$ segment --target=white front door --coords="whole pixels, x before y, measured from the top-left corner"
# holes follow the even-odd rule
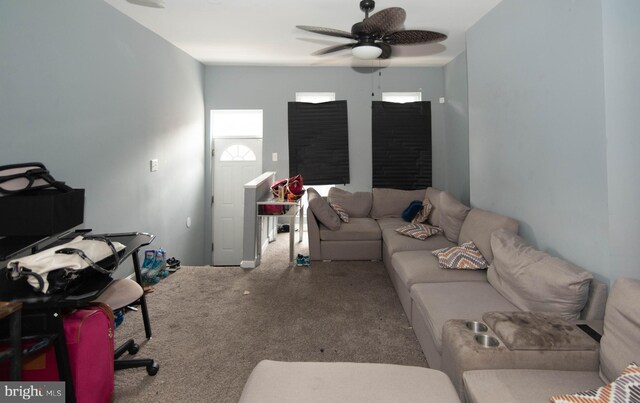
[[[214,152],[212,157],[213,177],[213,244],[212,261],[215,266],[234,266],[239,265],[242,259],[244,210],[244,184],[259,176],[262,172],[262,139],[246,138],[216,138],[214,142]]]

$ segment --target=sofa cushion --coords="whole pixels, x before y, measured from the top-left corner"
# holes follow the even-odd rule
[[[506,402],[531,403],[548,402],[551,395],[561,393],[569,393],[598,387],[603,384],[595,372],[583,371],[532,370],[528,369],[496,369],[492,370],[480,370],[466,371],[463,375],[467,403],[483,403]]]
[[[630,362],[640,363],[640,308],[640,280],[636,279],[622,278],[614,282],[606,307],[604,325],[604,334],[601,340],[600,369],[602,378],[608,383],[620,375],[620,374]]]
[[[391,256],[398,251],[417,250],[424,250],[431,251],[437,249],[454,246],[457,246],[455,244],[447,240],[442,233],[434,235],[423,241],[404,236],[395,231],[395,228],[385,228],[382,232],[382,237],[389,256]]]
[[[333,231],[340,229],[341,222],[339,217],[326,200],[313,188],[307,188],[308,203],[309,207],[312,211],[317,220],[327,228]]]
[[[425,193],[425,198],[428,199],[432,206],[432,208],[427,220],[430,225],[439,226],[439,219],[440,197],[441,191],[432,187],[428,187]]]
[[[585,332],[555,314],[548,314],[540,312],[530,312],[516,311],[514,312],[486,312],[482,318],[484,323],[493,331],[509,350],[577,351],[596,350],[598,346],[596,341]]]
[[[381,231],[375,220],[368,218],[351,218],[348,223],[342,223],[340,229],[334,231],[327,228],[322,225],[320,227],[320,239],[323,241],[353,241],[376,240],[381,240]]]
[[[445,237],[449,240],[457,243],[461,229],[470,208],[459,201],[452,195],[446,191],[440,192],[438,213],[439,217],[437,226],[441,227],[444,231]]]
[[[380,227],[382,232],[383,231],[390,228],[394,230],[399,227],[400,227],[407,224],[406,223],[402,218],[398,218],[396,217],[394,218],[386,218],[378,219],[377,222]]]
[[[473,242],[470,241],[462,245],[448,248],[444,248],[433,251],[432,254],[437,257],[441,268],[446,269],[471,270],[487,269],[488,263]]]
[[[411,286],[410,295],[423,319],[415,318],[411,320],[424,320],[426,325],[430,332],[437,350],[441,353],[442,349],[442,330],[446,321],[453,319],[460,319],[481,320],[484,313],[492,311],[513,311],[518,309],[495,290],[488,282],[451,282],[447,283],[418,283]]]
[[[425,224],[410,224],[397,228],[395,231],[403,235],[424,241],[431,236],[441,233],[443,229]]]
[[[391,265],[408,290],[414,283],[456,282],[465,281],[481,281],[486,282],[486,271],[454,270],[449,270],[440,268],[437,258],[432,255],[430,251],[403,251],[392,254]]]
[[[427,368],[387,364],[367,363],[321,362],[282,362],[263,360],[254,368],[245,385],[239,403],[281,403],[304,402],[313,403],[336,402],[386,402],[409,403],[417,402],[434,403],[459,403],[460,401],[448,377],[442,372]]]
[[[371,217],[377,219],[387,217],[401,217],[403,211],[413,200],[423,200],[425,196],[425,189],[415,190],[402,190],[386,188],[373,188],[372,193],[373,199],[373,203],[371,211]]]
[[[593,277],[591,273],[562,259],[547,254],[534,248],[521,238],[511,232],[501,229],[492,233],[491,244],[494,260],[488,271],[488,280],[502,295],[521,310],[556,313],[566,320],[577,320],[588,298],[590,281]]]
[[[493,261],[493,254],[491,248],[491,234],[498,229],[505,229],[515,234],[518,232],[518,222],[511,218],[480,209],[472,208],[469,212],[461,228],[458,242],[461,244],[471,241],[473,241],[489,264]]]
[[[335,202],[333,202],[329,200],[329,203],[331,207],[336,213],[339,217],[342,222],[349,222],[349,215],[345,209],[339,204]]]
[[[359,218],[368,217],[372,206],[372,192],[357,192],[353,193],[336,187],[329,188],[328,197],[327,197],[329,201],[337,203],[345,209],[349,216]]]
[[[569,403],[586,400],[590,402],[595,401],[605,403],[634,402],[640,401],[640,368],[632,362],[616,380],[603,386],[572,394],[556,395],[550,397],[551,403]]]

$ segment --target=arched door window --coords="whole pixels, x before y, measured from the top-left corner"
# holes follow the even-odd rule
[[[244,145],[239,144],[235,144],[228,147],[222,152],[220,157],[220,161],[256,161],[256,155],[251,149]]]

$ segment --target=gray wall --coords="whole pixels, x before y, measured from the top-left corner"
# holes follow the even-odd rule
[[[469,138],[468,105],[467,64],[466,52],[463,52],[445,66],[444,71],[446,104],[445,105],[446,129],[445,135],[446,159],[446,174],[443,179],[447,182],[442,186],[467,205],[470,201],[469,190]]]
[[[100,0],[10,0],[0,2],[0,165],[31,161],[42,161],[56,177],[75,187],[86,188],[85,226],[99,232],[144,231],[158,235],[152,246],[165,248],[170,256],[176,256],[185,264],[204,264],[204,135],[203,66],[173,46]],[[159,171],[150,174],[148,161],[153,158],[159,158]],[[193,219],[191,228],[185,227],[188,215]]]
[[[640,182],[637,177],[640,170],[640,159],[637,154],[640,149],[640,137],[639,133],[640,121],[640,77],[637,70],[640,65],[640,54],[637,43],[640,38],[640,3],[636,0],[608,0],[602,2],[603,14],[603,25],[606,119],[609,223],[610,239],[611,272],[615,277],[622,276],[640,278],[640,249],[637,244],[640,239],[640,210],[637,205],[640,198]]]
[[[288,176],[288,136],[287,103],[295,100],[295,92],[335,92],[337,100],[348,100],[350,171],[351,183],[345,188],[352,191],[366,191],[371,189],[371,100],[381,100],[381,92],[406,91],[422,91],[422,101],[432,101],[433,186],[444,188],[448,181],[447,148],[445,137],[445,105],[439,103],[439,98],[444,96],[444,75],[442,67],[401,68],[386,68],[379,71],[368,69],[353,69],[349,67],[253,67],[231,66],[207,66],[205,72],[205,102],[208,119],[210,109],[264,109],[263,171],[277,171],[276,178]],[[210,161],[207,161],[207,193],[211,192]],[[279,162],[272,162],[272,152],[278,152]],[[210,144],[210,137],[207,124],[207,144]],[[210,231],[206,242],[210,242]]]
[[[638,166],[637,159],[633,154],[637,152],[638,102],[637,98],[638,78],[631,70],[638,62],[637,50],[626,29],[637,35],[637,2],[587,0],[578,2],[569,0],[504,0],[467,32],[471,190],[471,204],[512,216],[520,221],[522,235],[541,248],[566,258],[608,280],[639,272],[637,264],[638,214],[632,203],[639,195],[637,183],[633,178]],[[621,266],[619,260],[631,259]]]

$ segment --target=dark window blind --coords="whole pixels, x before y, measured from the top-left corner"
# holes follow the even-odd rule
[[[431,110],[430,102],[396,103],[373,101],[372,108],[372,187],[392,188],[410,190],[425,188],[431,186],[432,182]]]
[[[349,184],[348,122],[347,115],[347,101],[334,101],[315,104],[311,103],[293,102],[288,102],[289,158],[289,175],[302,174],[305,185]]]

